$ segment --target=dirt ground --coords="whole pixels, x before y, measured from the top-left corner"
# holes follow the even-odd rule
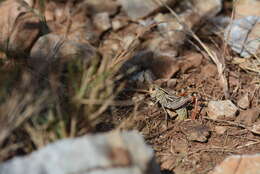
[[[132,115],[133,110],[125,108],[117,110],[112,120],[115,125],[122,124],[121,120],[127,120],[126,123],[118,127],[129,127],[129,129],[136,129],[142,133],[146,141],[154,150],[156,155],[156,159],[160,165],[163,173],[169,173],[173,172],[180,173],[198,173],[202,174],[207,173],[213,169],[217,165],[230,155],[254,154],[260,152],[260,141],[259,136],[235,124],[234,120],[223,119],[216,121],[207,119],[205,108],[207,101],[211,100],[222,99],[223,95],[222,90],[218,83],[218,79],[214,76],[204,78],[200,71],[210,62],[204,59],[200,66],[185,74],[180,74],[177,78],[177,85],[174,90],[182,91],[183,87],[190,87],[188,90],[197,92],[197,96],[201,102],[199,111],[198,111],[196,120],[189,119],[182,121],[177,121],[173,119],[168,119],[168,127],[166,127],[165,117],[165,113],[163,109],[157,105],[149,104],[149,99],[138,109],[132,119],[128,120],[126,119],[127,115]],[[231,95],[232,101],[236,102],[239,97],[245,92],[249,92],[254,87],[253,80],[255,76],[242,70],[231,64],[226,67],[231,71],[236,72],[227,76],[232,79],[240,85],[239,90],[236,90],[237,85],[229,84],[231,86],[230,91],[237,91]],[[210,132],[205,142],[192,141],[189,137],[194,133],[197,137],[204,136],[203,132],[205,130]],[[256,90],[252,97],[252,107],[259,107],[259,89],[254,89]],[[217,133],[216,128],[220,126],[225,129],[225,132]],[[190,104],[189,116],[191,112],[194,105]],[[109,119],[108,124],[112,122]]]
[[[180,61],[179,68],[167,81],[160,83],[160,86],[170,91],[175,91],[179,97],[188,94],[194,93],[198,102],[190,102],[187,107],[188,113],[188,118],[184,120],[178,120],[168,114],[166,119],[164,110],[160,104],[155,104],[147,93],[137,91],[148,90],[136,81],[131,81],[129,76],[126,78],[124,87],[116,97],[117,101],[137,101],[133,104],[125,104],[112,106],[107,107],[97,124],[94,124],[94,129],[86,127],[82,120],[78,118],[78,128],[85,127],[77,132],[70,137],[83,135],[86,133],[104,132],[116,129],[123,130],[138,130],[144,137],[146,143],[152,147],[155,153],[156,160],[159,164],[163,174],[181,173],[190,174],[206,174],[223,161],[227,156],[237,154],[255,154],[260,152],[260,138],[258,134],[252,132],[248,127],[260,122],[258,117],[251,120],[238,120],[246,110],[251,118],[255,109],[259,109],[260,105],[260,79],[259,74],[241,66],[233,60],[240,56],[232,51],[222,38],[207,32],[207,20],[203,25],[196,28],[196,33],[200,38],[202,42],[211,47],[223,58],[225,67],[224,75],[227,81],[228,91],[223,90],[223,84],[216,65],[203,49],[196,42],[190,35],[180,48],[180,52],[178,56]],[[13,131],[10,137],[4,142],[3,149],[9,145],[21,142],[21,146],[14,149],[9,149],[1,161],[5,161],[19,154],[27,154],[50,142],[60,138],[69,137],[70,135],[56,137],[37,146],[28,130],[21,126]],[[238,101],[246,94],[248,94],[250,103],[248,108],[244,109],[240,108],[235,117],[229,118],[221,118],[214,120],[207,116],[208,101],[223,100],[227,98],[237,105]],[[121,30],[117,31],[112,30],[103,32],[99,37],[99,44],[93,43],[90,44],[97,46],[103,57],[108,57],[115,54],[105,50],[106,40],[112,41],[115,34],[118,37],[122,36],[137,28],[134,22]],[[218,15],[223,15],[230,16],[232,12],[232,6],[230,1],[224,1],[223,8]],[[157,33],[156,29],[152,28],[140,40],[140,42],[148,38],[153,38]],[[71,116],[68,123],[63,124],[65,131],[71,131],[72,127],[70,123],[73,117]],[[66,108],[61,113],[72,112],[76,107],[67,108],[65,101],[61,107]],[[188,59],[195,54],[199,54],[202,57],[198,59]],[[113,17],[122,15],[122,11],[111,15]],[[192,112],[196,114],[196,120],[191,119]],[[181,59],[190,54],[187,59]],[[145,65],[148,70],[151,65]],[[124,12],[122,19],[126,19]],[[63,76],[59,80],[67,79]],[[80,108],[78,113],[85,109]],[[29,125],[34,123],[31,119]],[[51,129],[46,125],[46,130]],[[250,62],[254,59],[246,59]],[[162,77],[156,80],[164,80]],[[166,84],[171,80],[172,84]],[[73,90],[65,88],[68,91]],[[88,110],[92,111],[94,107]],[[95,38],[91,41],[95,42]],[[54,85],[49,85],[53,88]],[[52,126],[56,123],[51,123]]]

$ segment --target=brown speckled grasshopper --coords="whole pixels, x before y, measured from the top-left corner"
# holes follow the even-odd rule
[[[165,112],[165,116],[166,124],[167,126],[167,111],[172,110],[176,111],[177,115],[178,115],[177,119],[179,120],[183,120],[187,118],[187,111],[186,106],[190,103],[195,101],[195,108],[193,113],[192,111],[191,119],[195,120],[194,119],[196,118],[197,106],[198,105],[196,97],[192,95],[182,96],[178,96],[174,94],[169,91],[158,86],[153,84],[150,84],[149,86],[149,90],[142,90],[138,89],[132,90],[135,91],[149,93],[150,96],[155,103],[155,104],[159,103]]]
[[[186,105],[191,102],[194,101],[195,97],[191,95],[185,96],[177,96],[166,90],[160,87],[155,85],[151,85],[149,91],[151,97],[155,102],[160,104],[164,110],[166,115],[165,114],[166,123],[167,125],[167,114],[166,109],[174,110],[176,111],[178,115],[178,119],[182,120],[186,119],[187,115]],[[192,119],[195,119],[196,115],[193,112],[192,117]],[[196,110],[196,105],[195,108]]]

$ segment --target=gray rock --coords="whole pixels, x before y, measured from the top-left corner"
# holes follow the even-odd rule
[[[232,50],[238,53],[243,57],[249,57],[253,54],[257,54],[259,50],[260,46],[259,38],[260,24],[260,17],[256,16],[247,16],[247,17],[235,20],[226,28],[225,33],[225,38],[230,46],[231,46]]]
[[[229,100],[224,100],[222,101],[211,101],[208,103],[207,112],[208,116],[213,119],[217,119],[217,118],[222,116],[231,118],[235,117],[236,113],[238,112],[238,108]]]
[[[154,161],[152,149],[146,146],[142,137],[136,132],[111,132],[104,134],[90,135],[73,139],[65,139],[49,145],[25,157],[16,157],[0,165],[0,174],[159,174],[160,172],[158,165]]]

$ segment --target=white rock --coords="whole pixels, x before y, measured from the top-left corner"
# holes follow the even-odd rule
[[[222,101],[211,101],[208,103],[207,112],[208,116],[212,118],[212,119],[216,119],[221,116],[230,117],[235,117],[236,113],[237,113],[238,109],[230,100],[224,100]]]
[[[260,154],[255,154],[253,155],[235,155],[228,157],[219,165],[211,172],[208,174],[259,174],[260,172]]]
[[[73,139],[65,139],[49,145],[25,157],[16,157],[0,165],[0,174],[151,174],[160,174],[159,168],[153,160],[153,153],[152,149],[146,146],[142,137],[136,132],[112,132],[104,134],[90,135]]]

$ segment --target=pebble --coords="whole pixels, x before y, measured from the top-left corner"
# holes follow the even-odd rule
[[[119,0],[124,10],[131,19],[134,20],[140,19],[145,17],[158,10],[163,6],[159,4],[154,1],[148,0],[142,0],[142,2],[139,1],[141,0]],[[165,3],[166,3],[171,6],[177,1],[175,0],[161,0]]]
[[[240,108],[245,109],[246,109],[250,106],[250,102],[248,93],[244,94],[240,99],[239,97],[237,104]]]
[[[182,128],[182,132],[186,135],[187,139],[191,141],[201,142],[203,143],[207,142],[209,137],[210,137],[210,128],[205,125],[203,125],[197,122],[191,121],[187,121],[180,125],[184,128]]]
[[[102,32],[107,30],[111,28],[112,27],[111,22],[109,16],[110,15],[106,12],[101,12],[103,13],[98,13],[94,15],[93,20],[94,25],[96,26],[98,30],[102,31]]]
[[[211,101],[208,103],[207,112],[208,116],[213,119],[219,119],[217,118],[223,116],[225,117],[234,118],[236,115],[238,111],[238,108],[229,100],[224,100],[220,101],[220,100],[218,101]]]

